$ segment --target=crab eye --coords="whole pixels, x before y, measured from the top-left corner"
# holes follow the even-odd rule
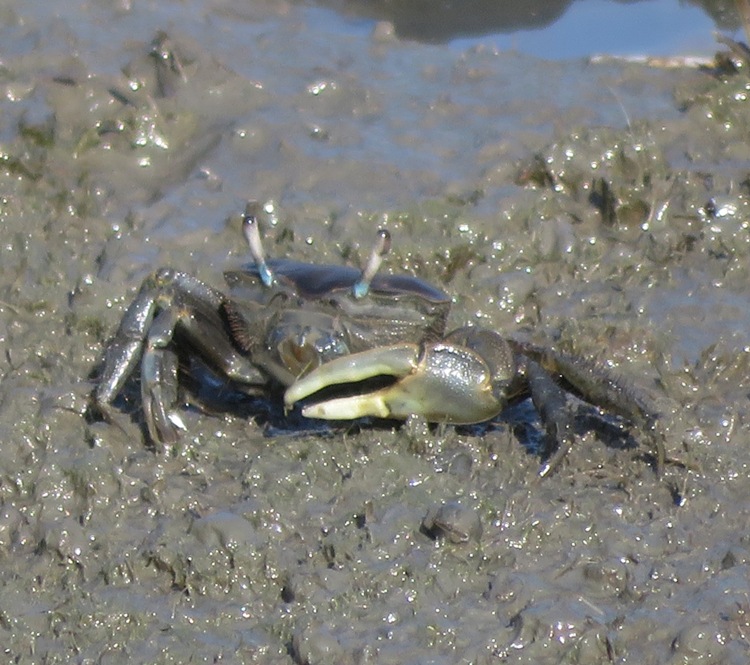
[[[259,230],[258,217],[261,207],[257,201],[249,201],[246,206],[245,212],[243,216],[243,231],[251,253],[256,264],[260,278],[266,287],[270,287],[275,283],[276,279],[274,274],[266,262],[265,255]]]
[[[352,294],[357,299],[365,297],[369,292],[372,281],[379,269],[385,256],[390,252],[391,246],[391,237],[389,232],[385,229],[378,229],[377,238],[367,263],[362,271],[360,278],[355,282],[352,288]]]

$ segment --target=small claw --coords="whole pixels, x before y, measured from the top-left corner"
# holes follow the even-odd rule
[[[346,420],[369,416],[384,418],[405,419],[412,415],[421,415],[429,421],[466,424],[484,421],[496,415],[504,406],[493,393],[490,371],[482,358],[470,349],[456,345],[440,343],[419,346],[414,344],[397,344],[338,358],[317,368],[288,388],[284,397],[287,408],[321,390],[339,386],[356,384],[373,378],[392,376],[395,380],[393,384],[369,392],[325,400],[302,407],[302,414],[307,417],[334,420]]]

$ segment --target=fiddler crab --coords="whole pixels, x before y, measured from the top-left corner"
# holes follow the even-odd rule
[[[445,292],[412,275],[379,273],[380,266],[390,247],[390,234],[382,228],[365,267],[313,264],[282,258],[265,258],[258,226],[262,205],[250,202],[243,217],[243,230],[254,261],[248,267],[223,273],[229,291],[219,291],[188,274],[163,267],[147,278],[125,313],[105,356],[102,373],[92,398],[99,413],[112,417],[112,403],[140,362],[142,407],[147,430],[154,443],[174,444],[185,426],[179,412],[179,355],[195,352],[219,377],[249,394],[266,394],[275,387],[283,389],[285,410],[300,405],[304,418],[344,421],[368,417],[403,420],[415,415],[436,423],[473,424],[497,417],[510,401],[528,394],[556,450],[539,468],[544,477],[557,467],[574,442],[574,414],[566,395],[570,391],[592,404],[612,412],[646,431],[654,442],[657,470],[665,463],[664,443],[655,433],[656,416],[643,393],[599,365],[554,350],[503,337],[491,329],[464,326],[445,334],[451,300]]]

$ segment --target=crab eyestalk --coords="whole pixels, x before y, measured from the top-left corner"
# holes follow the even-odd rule
[[[367,263],[364,268],[360,277],[355,283],[352,288],[352,293],[355,298],[359,299],[365,297],[369,292],[372,280],[377,273],[382,263],[384,257],[390,252],[391,244],[391,237],[389,232],[385,229],[378,229],[376,244],[374,245]]]
[[[254,260],[257,266],[258,272],[263,283],[266,287],[270,287],[275,283],[276,279],[274,274],[266,262],[265,255],[259,230],[258,217],[261,207],[257,201],[249,201],[246,206],[245,212],[243,216],[243,231],[251,253]]]

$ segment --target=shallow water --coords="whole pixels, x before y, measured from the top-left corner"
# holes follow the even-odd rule
[[[178,3],[139,3],[81,4],[82,21],[53,17],[45,2],[3,5],[0,136],[3,243],[0,249],[0,586],[0,642],[9,662],[518,663],[744,663],[748,662],[749,464],[747,403],[749,358],[747,72],[720,79],[693,68],[661,69],[617,62],[549,61],[480,45],[468,47],[400,41],[386,23],[343,34],[334,23],[309,25],[313,9],[293,4]],[[123,429],[83,415],[103,349],[142,279],[158,265],[176,265],[219,287],[223,268],[247,260],[237,215],[247,198],[275,201],[279,221],[265,232],[268,252],[308,260],[358,263],[382,224],[395,238],[387,269],[417,273],[446,289],[455,300],[452,321],[512,331],[610,365],[653,397],[671,459],[661,479],[654,474],[652,453],[643,432],[585,431],[558,473],[537,483],[539,424],[528,402],[482,429],[408,426],[267,437],[262,423],[186,409],[187,435],[170,450],[155,450],[143,439],[137,388],[118,401]],[[148,50],[157,30],[166,30],[184,71],[158,74]]]

